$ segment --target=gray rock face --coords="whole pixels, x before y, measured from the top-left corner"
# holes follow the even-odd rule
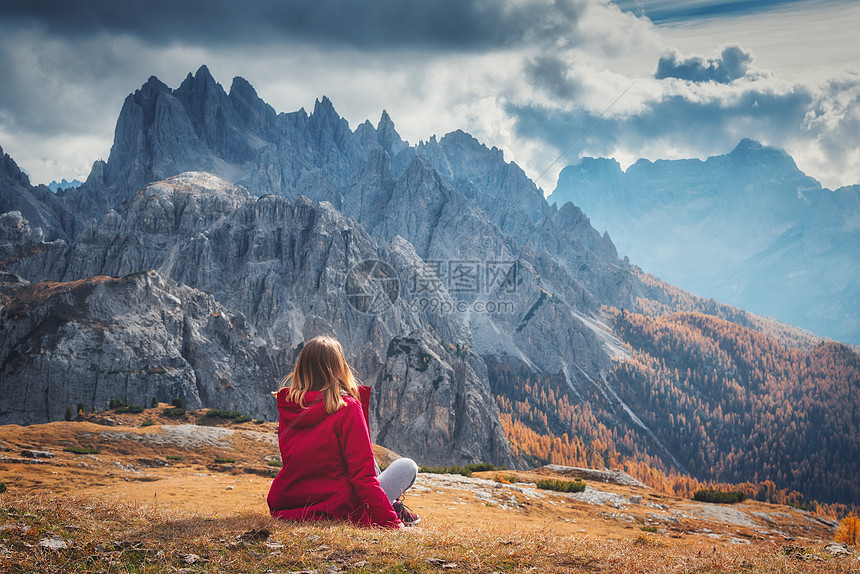
[[[498,221],[507,232],[513,232],[514,226],[506,223],[506,219],[522,211],[534,222],[549,214],[549,207],[540,188],[526,176],[525,172],[516,164],[506,162],[502,151],[497,148],[489,149],[468,133],[458,130],[445,135],[437,144],[435,139],[417,148],[418,154],[424,155],[446,181],[465,196],[474,198],[492,221]]]
[[[0,412],[0,424],[27,424],[61,419],[68,407],[74,410],[79,403],[89,410],[106,408],[111,398],[146,406],[154,396],[162,402],[181,397],[190,408],[205,406],[236,410],[272,420],[277,414],[266,394],[273,389],[277,370],[266,349],[253,336],[243,316],[230,313],[211,296],[197,290],[178,286],[151,271],[116,279],[103,276],[66,283],[27,283],[5,277],[0,287],[0,391],[5,395]]]
[[[414,308],[407,293],[382,314],[362,314],[351,307],[344,291],[347,273],[354,265],[370,258],[385,261],[405,277],[423,265],[408,242],[396,236],[390,245],[378,243],[327,203],[316,205],[301,197],[294,203],[276,196],[252,197],[245,190],[205,173],[187,173],[147,186],[117,211],[109,211],[100,222],[91,222],[71,247],[31,249],[28,255],[10,263],[7,268],[29,278],[43,278],[65,282],[93,281],[89,277],[134,277],[148,268],[224,305],[222,313],[237,317],[258,352],[206,344],[210,336],[179,347],[188,352],[181,358],[195,367],[169,371],[174,396],[187,397],[186,403],[238,410],[257,416],[271,415],[274,406],[268,393],[287,370],[303,340],[320,333],[337,334],[362,379],[373,385],[388,368],[385,352],[391,339],[401,332],[416,332],[423,345],[472,349],[469,331],[457,315],[436,314]],[[399,438],[400,451],[426,463],[479,461],[489,457],[503,464],[511,463],[495,405],[479,360],[473,353],[468,369],[443,353],[433,356],[434,369],[469,373],[451,382],[457,393],[442,393],[413,376],[397,384],[417,385],[427,393],[420,400],[450,412],[451,420],[425,418],[405,429],[385,419],[387,436]],[[245,394],[233,393],[236,403],[228,405],[211,390],[224,380],[215,367],[240,350],[252,365],[257,359],[268,365],[262,381],[253,383],[236,376]],[[21,246],[38,240],[16,214],[6,214],[1,221],[18,231],[7,233]],[[145,328],[132,332],[146,348],[186,333],[167,330],[162,336],[153,322],[151,338]],[[132,359],[122,368],[112,363],[109,370],[136,373],[144,381],[154,367],[137,367]],[[396,407],[387,403],[392,387],[388,383],[385,398],[377,393],[374,400],[378,417]],[[421,437],[446,436],[448,450],[435,450]],[[137,302],[121,299],[111,307],[116,315]],[[136,401],[143,391],[132,385],[127,401]],[[16,375],[9,380],[25,386],[30,379]],[[371,420],[372,431],[383,427],[379,419]],[[25,365],[15,372],[32,372],[34,365]],[[117,383],[112,379],[99,383],[109,389]],[[97,348],[92,354],[111,354],[109,349]],[[456,435],[447,425],[457,419]],[[182,394],[177,389],[184,385],[192,389]],[[246,394],[256,394],[256,401],[246,400]],[[65,354],[55,361],[72,361]],[[42,411],[52,418],[56,411]]]
[[[513,465],[503,430],[497,416],[486,408],[493,402],[488,390],[480,381],[486,378],[485,368],[482,361],[465,347],[457,344],[441,345],[431,339],[413,333],[413,336],[399,336],[392,339],[386,352],[386,364],[376,384],[379,399],[376,403],[376,417],[379,422],[378,440],[395,451],[416,451],[431,454],[430,460],[442,465],[446,461],[473,458],[481,460],[495,460],[505,465]]]

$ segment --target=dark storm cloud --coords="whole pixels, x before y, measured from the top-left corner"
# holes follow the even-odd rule
[[[395,46],[430,46],[453,49],[476,49],[490,46],[507,47],[549,36],[571,35],[587,2],[583,0],[560,0],[552,4],[544,2],[518,2],[514,5],[492,0],[319,0],[312,1],[270,0],[239,2],[214,2],[210,0],[149,0],[145,2],[118,2],[114,0],[84,0],[77,2],[58,0],[11,0],[4,2],[4,18],[38,23],[48,28],[51,33],[67,37],[90,35],[94,33],[127,34],[147,41],[204,45],[276,42],[314,41],[368,48]]]
[[[751,52],[746,51],[739,46],[727,46],[723,50],[719,58],[707,59],[700,56],[684,57],[676,51],[661,56],[654,76],[656,79],[675,78],[696,82],[708,82],[729,83],[746,75],[754,58]]]
[[[735,146],[743,136],[780,146],[809,137],[806,117],[816,97],[809,90],[799,87],[786,93],[774,93],[752,90],[732,100],[716,98],[709,101],[692,99],[685,95],[666,97],[650,104],[637,115],[620,117],[605,117],[589,131],[564,160],[567,164],[575,163],[577,155],[610,155],[617,149],[624,149],[641,156],[650,155],[649,150],[666,149],[688,149],[691,157],[724,153]],[[558,149],[565,149],[593,121],[596,114],[579,109],[563,112],[533,107],[510,107],[508,111],[517,118],[517,136],[546,142]]]
[[[536,87],[548,92],[557,98],[568,101],[580,94],[583,88],[582,83],[577,77],[571,77],[567,64],[559,58],[552,56],[540,56],[532,59],[525,64],[525,74],[530,83]]]
[[[55,135],[59,132],[80,134],[92,131],[96,123],[102,129],[106,121],[112,124],[125,95],[138,87],[145,80],[143,60],[151,55],[141,51],[138,43],[129,44],[115,38],[96,35],[76,41],[73,47],[43,35],[36,43],[26,30],[10,30],[10,26],[0,26],[0,75],[3,79],[3,88],[0,92],[0,130],[17,133],[26,132],[36,135]]]

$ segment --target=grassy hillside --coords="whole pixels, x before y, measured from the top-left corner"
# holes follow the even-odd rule
[[[278,464],[274,423],[257,423],[236,417],[206,416],[206,411],[187,412],[180,418],[163,404],[138,413],[120,410],[90,415],[81,420],[23,427],[12,425],[0,427],[0,480],[7,488],[0,496],[0,572],[133,572],[137,573],[254,572],[625,572],[852,572],[860,565],[855,556],[835,553],[828,545],[835,532],[835,522],[814,513],[750,500],[732,505],[697,502],[638,485],[623,475],[547,466],[529,471],[489,470],[465,476],[421,473],[406,502],[423,517],[420,527],[401,532],[385,532],[339,524],[295,524],[271,520],[265,506],[265,494]],[[559,492],[537,488],[541,480],[567,480],[577,475],[585,478],[583,492]],[[377,457],[383,465],[395,454],[377,447]]]
[[[124,572],[162,574],[208,572],[426,573],[443,572],[608,572],[696,572],[704,574],[735,572],[766,573],[845,573],[856,571],[859,562],[852,556],[835,555],[826,549],[811,548],[798,543],[717,545],[706,541],[682,542],[645,531],[622,540],[560,534],[550,522],[540,529],[518,529],[497,523],[482,522],[471,525],[450,525],[439,519],[424,527],[397,532],[361,529],[341,524],[301,525],[278,522],[259,512],[238,511],[222,517],[204,513],[178,513],[98,498],[42,496],[6,498],[0,502],[0,564],[5,572],[75,573]]]

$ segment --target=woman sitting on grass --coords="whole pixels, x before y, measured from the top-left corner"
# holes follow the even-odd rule
[[[414,482],[417,475],[417,465],[410,459],[398,459],[380,474],[374,460],[368,428],[369,387],[358,385],[344,357],[341,345],[331,337],[321,336],[309,340],[301,350],[294,371],[283,380],[281,389],[275,394],[279,411],[279,446],[283,466],[271,485],[267,500],[271,514],[278,518],[293,520],[348,520],[360,525],[399,528],[416,524],[421,520],[403,504],[400,497]]]

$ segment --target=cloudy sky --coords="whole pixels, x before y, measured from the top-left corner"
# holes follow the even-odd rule
[[[0,0],[0,144],[37,183],[63,178],[85,178],[94,160],[108,157],[115,123],[124,98],[153,74],[173,88],[203,63],[227,90],[234,76],[244,76],[277,111],[312,110],[315,99],[326,94],[353,128],[368,118],[375,123],[386,108],[403,137],[413,143],[457,129],[466,130],[524,167],[549,192],[560,168],[584,155],[615,157],[625,166],[636,159],[702,157],[729,152],[743,136],[786,149],[802,169],[830,188],[860,183],[860,42],[852,38],[860,26],[860,4],[854,0],[447,0],[250,0],[246,2],[151,0],[147,2]],[[583,131],[602,113],[602,119],[583,136]],[[558,154],[575,142],[557,164]]]

